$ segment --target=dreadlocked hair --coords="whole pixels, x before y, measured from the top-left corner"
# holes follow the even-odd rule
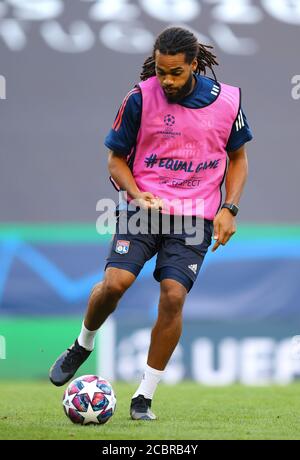
[[[141,81],[156,75],[155,68],[155,53],[157,49],[163,54],[174,55],[180,53],[185,53],[187,63],[190,65],[195,57],[198,63],[195,73],[200,74],[201,72],[206,75],[206,69],[209,68],[213,75],[215,80],[217,81],[213,66],[218,64],[216,57],[209,49],[213,49],[213,46],[201,44],[193,33],[186,29],[179,27],[171,27],[164,30],[157,38],[154,45],[152,56],[149,56],[144,62],[140,76]]]

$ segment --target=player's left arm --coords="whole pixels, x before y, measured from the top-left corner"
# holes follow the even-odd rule
[[[238,206],[248,175],[248,163],[246,149],[244,144],[236,150],[228,152],[229,162],[225,185],[226,192],[225,203],[232,203]],[[212,253],[221,245],[225,245],[236,231],[236,218],[231,214],[230,210],[223,208],[217,214],[214,219],[213,226],[214,224],[214,235],[215,243],[212,249]]]

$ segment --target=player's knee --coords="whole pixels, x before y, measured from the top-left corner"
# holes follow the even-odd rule
[[[129,283],[125,280],[121,278],[118,279],[116,276],[106,276],[103,282],[103,287],[107,296],[110,298],[115,299],[120,299],[125,292],[128,288],[129,287]]]
[[[160,313],[166,317],[170,320],[180,315],[181,315],[184,302],[185,298],[185,294],[181,290],[171,289],[164,289],[161,294],[161,299],[160,306],[161,304],[161,309]]]

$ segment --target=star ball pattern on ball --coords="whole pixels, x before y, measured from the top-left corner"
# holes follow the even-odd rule
[[[112,386],[108,381],[101,377],[93,375],[86,375],[77,378],[70,383],[64,393],[63,400],[63,407],[66,415],[72,422],[84,425],[91,424],[104,424],[111,418],[115,411],[116,407],[116,398]]]

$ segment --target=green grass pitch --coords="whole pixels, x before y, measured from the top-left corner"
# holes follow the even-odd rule
[[[123,383],[114,383],[117,400],[117,410],[107,424],[96,426],[82,426],[72,424],[64,414],[61,403],[64,387],[57,388],[47,382],[28,382],[1,381],[0,386],[1,399],[0,424],[0,439],[59,439],[128,440],[182,440],[186,439],[197,440],[226,439],[300,439],[300,384],[296,383],[286,386],[250,387],[236,385],[225,387],[205,387],[192,382],[186,382],[171,386],[160,384],[155,396],[152,408],[159,419],[155,421],[132,421],[129,417],[129,403],[136,386]]]

